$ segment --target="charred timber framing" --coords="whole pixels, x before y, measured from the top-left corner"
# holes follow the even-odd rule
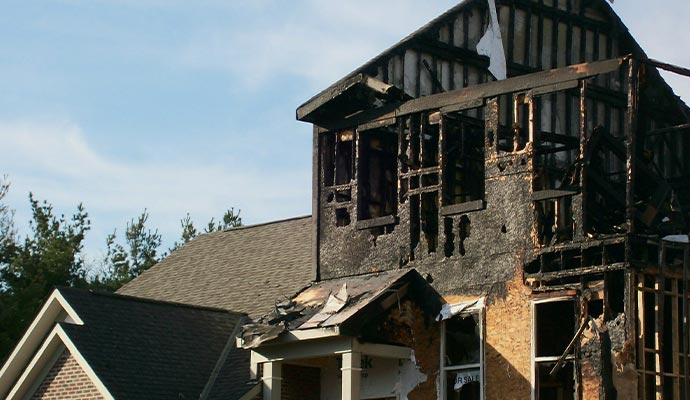
[[[545,89],[552,85],[554,90],[561,85],[599,75],[617,71],[629,57],[623,57],[614,59],[582,64],[520,76],[496,82],[490,82],[417,99],[409,100],[403,103],[393,104],[376,109],[362,112],[349,118],[342,118],[331,121],[319,121],[318,125],[322,128],[320,132],[345,128],[387,119],[396,118],[418,112],[461,106],[471,107],[477,100],[495,97],[506,94],[524,91]],[[324,102],[327,100],[319,98],[313,101]]]
[[[624,386],[640,387],[641,398],[687,398],[690,361],[690,327],[684,318],[668,325],[668,316],[688,316],[688,246],[665,243],[662,237],[688,231],[690,218],[690,135],[690,113],[658,75],[657,67],[684,74],[690,71],[648,59],[604,4],[582,1],[497,1],[507,61],[508,79],[496,81],[486,72],[490,60],[472,49],[486,30],[486,3],[477,0],[463,3],[301,107],[297,115],[315,124],[314,181],[317,270],[325,280],[415,268],[441,293],[450,296],[486,296],[489,305],[516,300],[510,291],[518,287],[532,307],[548,317],[532,319],[532,332],[551,331],[565,336],[562,347],[532,359],[532,394],[544,398],[539,381],[546,390],[562,384],[563,397],[598,398],[632,398]],[[565,320],[574,329],[559,330],[548,319]],[[344,165],[352,168],[352,174],[337,178]],[[336,160],[353,148],[352,159]]]

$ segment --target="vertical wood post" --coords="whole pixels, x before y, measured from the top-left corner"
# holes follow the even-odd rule
[[[281,400],[282,367],[281,362],[268,362],[263,364],[263,376],[262,380],[263,392],[263,400]]]
[[[342,397],[341,395],[342,400],[360,400],[361,365],[361,353],[357,352],[350,352],[342,354]]]

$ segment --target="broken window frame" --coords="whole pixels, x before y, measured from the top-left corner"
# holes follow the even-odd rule
[[[636,311],[635,327],[636,333],[638,385],[639,399],[655,398],[660,395],[674,400],[684,398],[688,389],[687,373],[690,357],[690,351],[688,341],[688,326],[687,321],[690,316],[688,312],[688,295],[687,286],[690,282],[688,275],[688,260],[690,256],[690,249],[685,247],[671,256],[667,255],[673,247],[662,244],[659,250],[659,270],[654,272],[640,272],[635,275]],[[679,256],[683,257],[683,272],[674,274],[666,273],[666,259]],[[666,316],[669,311],[674,315]]]
[[[355,173],[357,192],[357,229],[366,229],[395,224],[397,222],[398,190],[399,168],[398,163],[399,141],[399,136],[397,126],[397,118],[385,119],[387,120],[376,121],[358,126],[356,130],[356,141],[355,145],[356,149]],[[392,181],[393,187],[393,191],[391,196],[389,196],[392,203],[392,211],[383,215],[371,216],[368,211],[365,213],[365,207],[369,206],[368,199],[364,199],[364,180],[361,172],[369,169],[368,164],[363,163],[364,157],[364,150],[363,152],[364,141],[363,136],[371,135],[380,130],[388,130],[395,143],[392,147],[393,152],[390,155],[394,161]]]
[[[480,383],[480,400],[485,399],[485,310],[483,298],[475,304],[452,316],[446,319],[441,321],[440,365],[439,374],[439,391],[440,399],[444,400],[448,398],[448,394],[446,388],[446,380],[449,373],[460,371],[469,371],[479,369]],[[479,330],[479,342],[480,346],[478,363],[473,363],[450,365],[445,365],[446,349],[446,336],[447,320],[454,318],[462,318],[476,316]],[[456,305],[450,305],[451,308]]]
[[[574,318],[578,318],[576,309],[577,301],[577,297],[572,295],[565,295],[563,296],[535,299],[530,302],[531,312],[531,380],[531,400],[545,400],[538,397],[539,389],[538,382],[539,368],[541,365],[548,364],[560,363],[561,365],[572,364],[573,368],[573,385],[576,391],[579,383],[577,373],[575,368],[577,347],[577,342],[573,347],[570,353],[561,361],[562,355],[546,356],[537,356],[537,341],[538,337],[537,314],[537,307],[541,304],[561,302],[572,302],[573,306]],[[573,329],[572,336],[576,335],[576,331]],[[575,328],[578,328],[577,323],[575,323]],[[575,393],[573,393],[573,400],[575,397]],[[564,347],[563,352],[567,351]]]
[[[484,208],[486,192],[485,186],[486,156],[487,152],[485,139],[486,131],[485,111],[483,99],[476,99],[453,107],[441,110],[441,152],[442,156],[441,165],[442,188],[440,193],[442,197],[441,212],[444,216],[459,214]],[[479,176],[474,178],[480,181],[476,193],[465,192],[462,196],[468,199],[457,201],[449,201],[451,185],[449,175],[451,171],[450,162],[454,159],[449,155],[450,151],[448,147],[451,142],[450,135],[449,120],[453,118],[449,114],[471,112],[476,111],[481,118],[476,118],[481,125],[482,132],[481,137],[481,153],[479,162],[475,166],[481,165],[479,169]],[[472,156],[465,153],[464,132],[458,142],[463,149],[462,154],[455,159],[464,165],[472,162]],[[463,177],[461,185],[473,178]],[[463,130],[470,122],[460,122]],[[462,115],[465,119],[475,118]]]

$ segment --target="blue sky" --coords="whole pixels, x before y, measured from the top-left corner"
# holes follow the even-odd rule
[[[311,126],[295,121],[294,112],[299,104],[456,3],[452,1],[383,0],[379,1],[273,0],[3,0],[0,21],[0,174],[7,174],[12,185],[7,201],[16,211],[15,219],[24,234],[29,216],[28,191],[54,204],[56,211],[70,215],[81,201],[91,216],[93,228],[86,242],[89,258],[98,259],[107,234],[117,227],[120,232],[128,220],[148,208],[151,226],[161,230],[166,247],[179,237],[179,221],[188,211],[199,226],[230,207],[240,208],[245,224],[310,214],[311,186]],[[690,67],[690,37],[679,33],[687,24],[690,11],[688,0],[666,0],[651,7],[643,0],[618,0],[613,6],[650,57]],[[686,101],[690,99],[690,79],[673,77],[669,82]]]

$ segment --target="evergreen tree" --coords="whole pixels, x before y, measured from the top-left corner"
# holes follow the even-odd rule
[[[117,232],[115,231],[106,237],[106,254],[104,262],[107,271],[105,276],[96,277],[93,282],[93,286],[100,288],[114,291],[123,285],[155,265],[163,257],[157,253],[162,241],[162,237],[157,230],[147,229],[146,225],[149,215],[146,209],[140,216],[127,223],[123,244],[117,242]]]
[[[69,219],[63,215],[55,216],[51,205],[44,201],[40,202],[30,194],[32,217],[30,224],[31,232],[22,241],[14,238],[15,232],[7,206],[3,205],[4,213],[2,246],[0,250],[0,324],[3,328],[0,332],[0,359],[4,358],[35,316],[40,307],[54,286],[84,287],[88,285],[86,276],[87,272],[82,254],[84,236],[90,227],[88,215],[81,204],[77,207],[76,213]],[[7,193],[7,184],[3,185],[4,189],[1,197]]]

